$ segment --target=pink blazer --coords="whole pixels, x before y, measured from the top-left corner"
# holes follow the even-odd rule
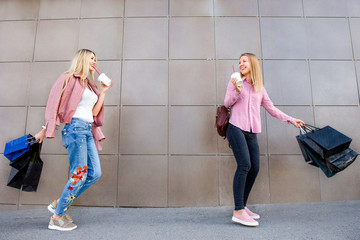
[[[66,88],[61,95],[61,90],[63,89],[66,77],[69,73],[63,72],[53,85],[50,91],[46,107],[45,115],[46,127],[46,132],[45,137],[49,138],[53,138],[55,136],[55,132],[56,126],[60,126],[60,123],[71,123],[72,116],[73,116],[84,92],[86,85],[82,86],[79,75],[74,75],[69,78],[68,84]],[[93,136],[98,150],[103,150],[99,142],[105,139],[105,138],[99,126],[103,126],[104,116],[104,105],[103,105],[97,116],[94,119],[92,130]],[[89,84],[98,97],[100,93],[96,87],[87,79],[86,80]]]

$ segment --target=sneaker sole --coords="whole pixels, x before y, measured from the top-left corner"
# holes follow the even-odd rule
[[[251,218],[256,219],[260,219],[260,216],[250,216]]]
[[[69,231],[73,230],[77,228],[77,226],[75,226],[72,228],[63,228],[55,225],[49,224],[48,227],[48,229],[52,230],[65,231]]]
[[[259,223],[257,222],[252,223],[243,221],[237,218],[233,217],[232,216],[232,221],[236,223],[237,223],[247,226],[254,227],[259,225]]]

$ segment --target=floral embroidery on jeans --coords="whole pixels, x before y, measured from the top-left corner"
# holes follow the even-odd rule
[[[76,196],[77,195],[73,194],[70,193],[68,197],[66,198],[66,202],[62,205],[66,206],[64,210],[64,211],[68,211],[67,210],[69,206],[76,197]]]
[[[73,186],[77,183],[83,180],[83,176],[87,171],[87,166],[85,166],[82,168],[80,167],[78,168],[74,171],[72,176],[70,180],[71,181]],[[73,190],[73,187],[69,186],[68,189],[69,191]]]
[[[75,199],[79,190],[81,189],[78,187],[84,179],[84,174],[87,173],[87,166],[82,167],[84,168],[79,167],[74,171],[72,177],[70,178],[71,184],[71,185],[66,188],[70,191],[72,191],[75,187],[76,189],[76,191],[75,193],[71,193],[65,198],[66,202],[63,203],[64,207],[65,207],[64,211],[68,211],[67,210],[69,206]],[[76,187],[75,186],[78,182],[78,186]]]

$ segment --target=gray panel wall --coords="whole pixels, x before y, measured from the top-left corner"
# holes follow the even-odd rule
[[[198,0],[81,0],[54,1],[50,0],[1,0],[0,5],[0,78],[1,83],[0,108],[0,146],[5,146],[6,142],[27,133],[35,134],[43,124],[45,106],[50,88],[60,73],[67,69],[76,50],[88,47],[97,53],[99,70],[111,77],[115,84],[106,97],[105,124],[103,131],[107,138],[100,153],[103,174],[99,182],[78,198],[74,204],[89,206],[142,206],[165,207],[233,205],[232,180],[236,165],[231,151],[224,140],[217,135],[214,125],[216,106],[222,104],[233,65],[237,66],[239,54],[252,51],[261,59],[265,86],[275,105],[290,115],[320,127],[330,125],[353,138],[352,148],[360,153],[360,118],[359,95],[360,63],[360,3],[356,0],[337,1],[333,0]],[[261,154],[261,169],[250,198],[250,204],[359,200],[360,196],[360,161],[328,180],[318,169],[305,164],[296,141],[297,129],[272,117],[262,108],[262,133],[258,135]],[[47,204],[59,196],[68,176],[68,162],[66,152],[61,145],[61,135],[58,129],[55,139],[44,141],[42,155],[45,164],[37,193],[26,193],[5,186],[10,169],[4,156],[0,154],[0,208],[25,208]]]

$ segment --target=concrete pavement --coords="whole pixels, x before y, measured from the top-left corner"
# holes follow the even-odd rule
[[[154,239],[158,240],[167,239],[173,240],[200,239],[287,239],[316,239],[337,240],[341,239],[354,240],[360,240],[360,201],[348,201],[344,202],[316,203],[294,204],[270,204],[249,206],[249,208],[261,215],[260,226],[249,228],[231,222],[232,207],[208,207],[174,208],[114,208],[74,207],[69,210],[69,214],[73,217],[74,221],[78,225],[78,229],[68,232],[61,232],[47,229],[48,224],[51,213],[47,211],[46,206],[42,209],[20,210],[0,210],[0,240],[20,240],[74,239],[78,240],[107,239]]]

